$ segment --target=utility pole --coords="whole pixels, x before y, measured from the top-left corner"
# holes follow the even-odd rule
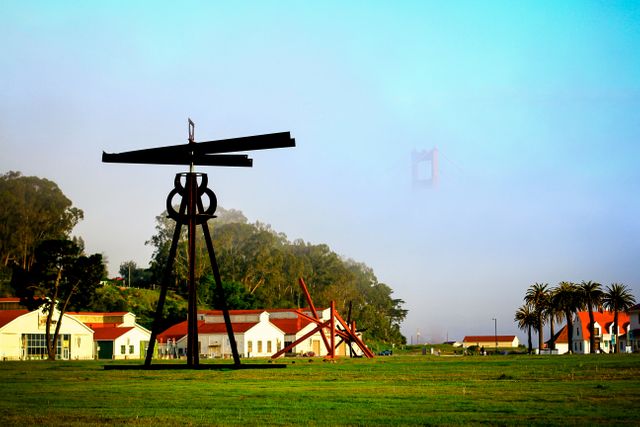
[[[495,349],[497,355],[498,347],[497,329],[497,318],[492,318],[492,319],[494,322],[494,329],[495,345]]]

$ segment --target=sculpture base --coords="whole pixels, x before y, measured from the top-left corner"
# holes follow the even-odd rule
[[[191,366],[183,364],[155,364],[148,366],[131,364],[133,365],[105,365],[103,370],[235,370],[258,369],[271,369],[286,368],[287,364],[244,364],[240,365],[228,364],[200,364],[196,366]]]

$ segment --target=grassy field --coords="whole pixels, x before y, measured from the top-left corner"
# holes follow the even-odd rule
[[[407,355],[377,358],[373,360],[341,359],[334,363],[326,363],[319,359],[286,359],[287,369],[200,371],[141,371],[104,370],[102,362],[0,362],[0,423],[4,426],[35,425],[318,425],[426,425],[430,424],[549,425],[604,425],[609,424],[640,425],[640,355],[512,356],[443,357]]]

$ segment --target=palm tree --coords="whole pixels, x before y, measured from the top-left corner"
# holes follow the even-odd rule
[[[545,314],[548,320],[550,337],[552,339],[555,335],[555,322],[561,322],[564,317],[563,311],[560,310],[552,303],[554,295],[554,289],[549,289],[549,300],[547,305],[545,309]],[[555,349],[555,342],[551,340],[550,345],[550,349],[553,350]]]
[[[524,298],[525,303],[526,303],[532,307],[536,320],[536,324],[535,328],[538,333],[538,348],[540,352],[543,348],[544,342],[543,326],[545,318],[545,311],[548,304],[549,297],[548,284],[536,283],[529,287]]]
[[[582,281],[578,287],[581,294],[582,302],[587,309],[589,314],[589,323],[588,328],[590,335],[590,353],[596,353],[594,327],[595,321],[593,313],[594,309],[599,309],[601,306],[601,301],[603,293],[601,288],[601,284],[590,281]]]
[[[629,288],[623,284],[614,283],[607,287],[602,297],[602,305],[608,310],[614,312],[613,330],[615,335],[615,344],[613,347],[614,354],[619,352],[618,329],[618,313],[626,311],[635,304],[635,298],[630,292]]]
[[[558,309],[556,310],[563,312],[567,323],[568,341],[569,353],[572,353],[573,343],[573,315],[581,306],[581,301],[577,286],[573,283],[564,281],[559,283],[557,287],[553,289],[553,295],[551,303]]]
[[[535,327],[537,319],[535,315],[534,310],[529,304],[524,304],[516,311],[514,319],[518,324],[518,327],[522,330],[527,330],[528,334],[528,353],[531,354],[532,352],[532,328]]]

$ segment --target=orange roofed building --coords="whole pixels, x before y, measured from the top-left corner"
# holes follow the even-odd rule
[[[614,313],[607,311],[600,312],[594,310],[594,324],[595,346],[596,352],[600,352],[609,353],[613,352],[612,348],[615,344],[615,335],[613,327]],[[590,353],[589,313],[586,311],[580,311],[575,316],[571,349],[575,353]],[[618,312],[618,338],[621,344],[620,349],[621,352],[625,351],[628,340],[630,328],[630,318],[628,314],[623,312]],[[553,341],[556,349],[559,354],[567,353],[569,349],[567,326],[564,326],[555,336]]]

